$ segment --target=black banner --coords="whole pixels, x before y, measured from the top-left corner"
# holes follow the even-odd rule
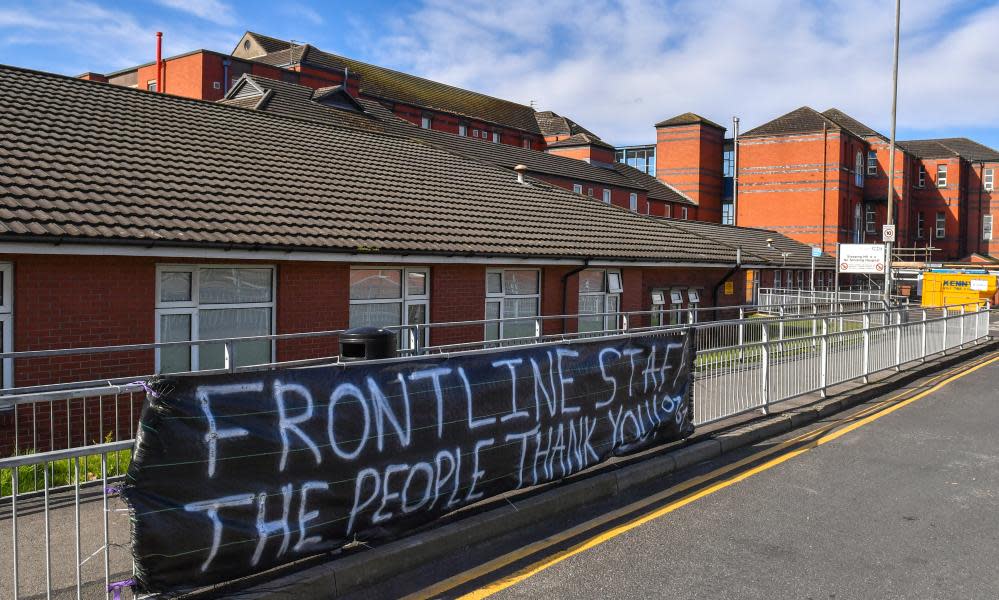
[[[522,346],[495,352],[241,374],[160,378],[151,384],[156,394],[142,414],[136,450],[123,493],[133,513],[133,551],[140,589],[150,592],[179,592],[235,578],[352,543],[388,540],[460,507],[506,491],[561,479],[615,455],[690,435],[693,431],[690,395],[694,349],[691,331],[546,345]]]

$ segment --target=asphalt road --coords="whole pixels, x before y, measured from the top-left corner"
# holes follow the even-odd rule
[[[928,598],[999,598],[999,365],[997,361],[950,383],[938,391],[819,446],[616,536],[612,528],[601,532],[608,540],[517,581],[518,573],[542,566],[555,555],[535,556],[512,571],[477,580],[471,592],[509,576],[516,582],[490,596],[494,598],[805,598],[809,599]]]

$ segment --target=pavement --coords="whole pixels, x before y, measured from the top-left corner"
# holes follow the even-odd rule
[[[964,365],[953,371],[965,375],[916,400],[824,443],[805,448],[773,466],[759,469],[781,453],[768,455],[763,463],[752,459],[801,431],[765,441],[697,466],[692,472],[671,478],[669,485],[748,459],[746,466],[705,483],[696,499],[656,516],[684,496],[677,496],[523,558],[506,567],[481,573],[454,589],[424,595],[436,597],[549,598],[799,598],[832,600],[879,598],[998,598],[999,592],[999,437],[994,433],[999,419],[999,360],[972,372]],[[857,414],[886,399],[877,398],[813,427],[842,427],[859,422]],[[394,589],[367,589],[366,598],[414,591],[396,581]],[[477,568],[474,559],[452,571],[456,578]],[[528,536],[531,540],[555,539],[558,531]],[[744,478],[720,488],[717,482],[748,473]],[[516,540],[503,542],[516,553]],[[601,521],[600,510],[590,520]]]

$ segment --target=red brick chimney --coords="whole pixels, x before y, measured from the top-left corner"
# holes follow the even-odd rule
[[[723,190],[723,175],[722,160],[725,128],[694,113],[685,113],[656,124],[656,177],[691,197],[699,206],[697,214],[700,221],[721,222],[721,201]]]

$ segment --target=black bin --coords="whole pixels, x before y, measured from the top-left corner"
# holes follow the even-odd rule
[[[384,329],[373,327],[360,327],[344,331],[339,337],[340,358],[341,362],[346,362],[397,357],[397,337],[394,332]]]

